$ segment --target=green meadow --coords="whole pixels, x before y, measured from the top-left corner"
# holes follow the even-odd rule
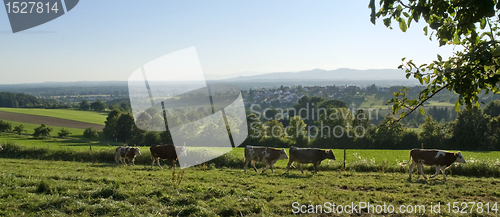
[[[97,163],[0,158],[0,215],[7,216],[159,216],[295,216],[294,212],[300,212],[300,205],[306,205],[304,216],[318,216],[319,214],[309,212],[323,212],[322,216],[333,215],[324,213],[329,211],[331,204],[342,205],[369,203],[375,207],[371,209],[358,207],[356,215],[364,216],[383,215],[418,216],[498,216],[498,203],[500,196],[499,178],[455,176],[449,176],[449,182],[444,182],[438,178],[426,181],[415,178],[409,183],[406,173],[359,172],[338,170],[321,172],[316,174],[293,171],[288,174],[278,171],[263,174],[250,171],[245,173],[240,169],[222,167],[218,168],[199,166],[181,170],[150,168],[144,165],[130,166],[118,166],[106,163]],[[431,207],[440,204],[440,213],[432,213]],[[374,208],[385,205],[394,207],[393,211]],[[352,216],[344,212],[332,214],[336,216]],[[460,209],[453,209],[453,202],[459,205]],[[308,209],[307,205],[313,205],[314,209]],[[453,213],[458,211],[466,214]]]

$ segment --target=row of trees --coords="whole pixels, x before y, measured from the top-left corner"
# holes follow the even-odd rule
[[[255,114],[249,114],[247,117],[249,136],[245,143],[249,145],[258,145],[284,147],[292,145],[306,147],[335,148],[404,149],[419,148],[423,142],[425,148],[472,150],[500,150],[500,100],[490,102],[484,109],[475,108],[458,112],[455,119],[446,121],[442,117],[439,122],[430,115],[426,115],[423,122],[418,129],[406,127],[402,122],[395,122],[394,116],[386,116],[382,122],[378,125],[371,124],[365,110],[357,110],[354,115],[340,103],[326,106],[327,111],[335,107],[344,116],[336,118],[331,118],[330,114],[322,113],[318,119],[306,121],[301,119],[306,114],[296,115],[288,120],[280,119],[275,119],[264,121]],[[435,110],[438,115],[447,109],[430,109],[430,111]]]
[[[90,104],[87,100],[83,100],[79,105],[79,110],[87,111],[90,110],[101,112],[105,111],[107,106],[106,105],[102,100],[99,99],[95,101],[91,103]],[[129,104],[125,102],[121,102],[124,100],[120,100],[121,104],[117,102],[111,102],[109,106],[108,105],[109,110],[116,110],[129,111],[131,110]]]

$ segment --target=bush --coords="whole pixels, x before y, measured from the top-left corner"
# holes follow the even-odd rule
[[[97,130],[93,128],[89,127],[90,128],[86,128],[84,131],[83,136],[88,139],[92,139],[94,137],[98,137]]]
[[[12,131],[12,127],[11,123],[3,121],[4,120],[0,120],[0,132],[8,132]]]
[[[13,133],[14,132],[15,132],[19,135],[23,134],[22,133],[22,132],[26,132],[26,130],[25,130],[23,125],[21,125],[14,127]]]
[[[70,134],[71,136],[71,132],[69,132],[69,130],[63,128],[59,131],[61,132],[58,132],[58,137],[63,138],[65,138],[69,136]]]
[[[41,124],[41,126],[37,128],[34,129],[33,137],[36,138],[44,138],[52,136],[50,134],[50,133],[52,130],[52,128],[48,127],[47,127],[43,124]]]

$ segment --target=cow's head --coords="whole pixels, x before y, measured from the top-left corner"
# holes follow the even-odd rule
[[[283,148],[280,153],[280,155],[278,159],[289,159],[288,154],[286,152],[285,148]]]
[[[329,159],[336,160],[336,159],[332,150],[331,148],[330,150],[327,150],[326,152],[328,160]]]
[[[460,163],[466,163],[465,158],[464,160],[463,156],[460,151],[457,153],[455,153],[456,158],[455,162]]]
[[[186,147],[184,146],[175,146],[175,150],[178,156],[187,156],[186,149]]]
[[[134,149],[135,151],[135,155],[140,156],[141,155],[140,150],[140,148],[139,147],[135,147]]]

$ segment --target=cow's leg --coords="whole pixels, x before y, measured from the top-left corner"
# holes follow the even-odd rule
[[[258,171],[255,165],[255,161],[251,161],[251,164],[255,171],[255,172],[259,172]]]
[[[411,180],[412,173],[414,169],[414,167],[416,163],[417,162],[412,161],[412,163],[409,168],[409,180]]]
[[[316,173],[320,170],[319,169],[320,162],[318,162],[314,164],[315,173]]]
[[[119,153],[115,154],[115,161],[118,165],[119,163],[119,154],[117,154]]]
[[[270,167],[273,174],[274,172],[273,167],[274,169],[274,164],[275,162],[270,165]]]
[[[447,166],[441,166],[440,169],[443,175],[444,180],[447,181],[445,173],[446,167]]]
[[[163,169],[160,162],[160,158],[158,156],[156,159],[158,166],[162,169]]]
[[[135,159],[136,158],[132,159],[131,164],[132,162],[132,166],[135,166]]]
[[[290,159],[287,165],[287,172],[289,172],[290,168],[291,164],[292,166],[293,161]]]
[[[420,162],[418,165],[418,170],[421,175],[422,175],[424,179],[428,179],[427,178],[424,173],[422,168],[422,164]]]
[[[176,161],[177,160],[173,159],[170,161],[172,166],[171,168],[175,169],[176,165]]]
[[[263,173],[268,169],[270,168],[270,165],[268,164],[267,163],[266,168],[263,169],[262,172]]]
[[[244,165],[244,172],[248,171],[247,170],[247,166],[249,162],[246,158],[245,160]]]
[[[299,163],[297,163],[302,173],[304,173],[302,168],[302,164],[298,162]]]
[[[436,170],[434,175],[430,176],[430,178],[433,178],[439,174],[440,170],[440,166],[438,165],[436,165],[435,168]]]

